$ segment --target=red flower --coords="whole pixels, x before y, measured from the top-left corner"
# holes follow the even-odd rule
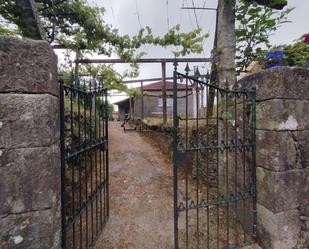
[[[307,45],[309,42],[309,34],[308,34],[304,36],[304,41]]]

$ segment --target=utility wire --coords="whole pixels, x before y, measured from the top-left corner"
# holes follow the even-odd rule
[[[199,21],[198,20],[196,11],[195,7],[195,3],[194,0],[192,0],[192,5],[194,9],[192,10],[194,10],[194,14],[197,28],[200,29]],[[202,50],[204,58],[206,58],[206,54],[205,53],[203,41],[201,41]],[[205,0],[204,5],[206,2]],[[201,38],[201,35],[200,36]],[[206,63],[205,64],[206,66]]]
[[[194,14],[196,22],[197,28],[200,29],[199,23],[198,22],[197,13],[196,12],[194,0],[192,0],[192,5],[194,9],[192,10],[194,10]]]
[[[201,24],[201,22],[203,17],[203,12],[201,12],[199,20]],[[204,2],[202,8],[205,8],[206,4],[206,1],[208,0],[204,0]]]
[[[137,0],[135,0],[136,7],[137,15],[138,22],[140,26],[140,29],[142,29],[142,24],[141,23],[139,10]]]
[[[181,25],[182,23],[183,9],[185,0],[183,0],[180,14],[179,24]]]
[[[189,19],[192,29],[194,29],[192,21],[190,12],[188,12]],[[188,5],[188,4],[187,0],[185,0],[186,2],[187,7]]]
[[[106,22],[104,21],[101,13],[99,13],[98,17],[102,24]],[[99,8],[96,2],[94,2],[95,7],[98,8]],[[90,6],[91,6],[88,1],[89,0],[86,0],[87,4]]]
[[[140,14],[137,0],[135,0],[136,9],[137,17],[140,28],[141,30],[143,28],[141,22]],[[146,46],[145,49],[147,52],[148,54],[148,50]]]
[[[169,4],[168,0],[166,0],[166,6],[167,20],[167,24],[168,30],[170,30],[170,26],[169,11]]]
[[[113,7],[111,0],[109,0],[111,8],[112,13],[114,20],[115,22],[116,20],[116,19]]]
[[[181,7],[184,9],[189,9],[194,10],[194,14],[197,28],[200,28],[200,24],[203,17],[203,13],[200,14],[200,18],[198,20],[196,10],[198,9],[205,10],[203,9],[208,10],[217,10],[214,8],[207,8],[205,7],[206,5],[207,0],[204,0],[203,5],[203,7],[196,8],[195,5],[194,0],[190,0],[192,1],[192,5],[194,6],[190,7],[185,7],[187,8]],[[213,20],[210,24],[209,29],[208,27],[208,32],[209,34],[211,27],[212,29],[213,24]],[[201,44],[203,49],[203,53],[204,57],[206,57],[203,44],[205,43],[201,42]]]

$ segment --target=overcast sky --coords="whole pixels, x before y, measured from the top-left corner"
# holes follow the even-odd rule
[[[182,5],[187,6],[192,6],[192,0],[88,0],[88,4],[104,7],[106,11],[104,19],[107,23],[111,24],[119,30],[121,34],[125,34],[132,35],[136,34],[141,27],[150,26],[155,35],[162,35],[168,31],[168,27],[172,27],[177,24],[181,24],[181,31],[189,31],[196,27],[196,22],[193,10],[181,10]],[[274,45],[278,45],[292,42],[303,34],[309,31],[309,0],[288,0],[290,7],[295,7],[295,9],[289,16],[290,23],[286,24],[275,33],[270,39]],[[188,57],[209,57],[210,51],[213,45],[213,39],[215,27],[215,11],[196,10],[198,22],[204,33],[209,33],[210,37],[203,43],[205,54],[193,55]],[[140,66],[140,78],[161,77],[160,64],[145,64]],[[169,48],[168,50],[153,46],[146,46],[141,49],[147,53],[146,57],[174,57]],[[202,7],[206,3],[206,7],[217,7],[217,0],[194,0],[195,7]],[[167,76],[172,76],[172,65],[167,65]],[[117,65],[117,69],[121,71],[125,69],[126,65]],[[210,65],[200,65],[202,71],[206,71]]]

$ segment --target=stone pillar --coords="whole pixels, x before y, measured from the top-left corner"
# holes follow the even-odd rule
[[[263,249],[302,249],[309,248],[309,125],[309,70],[288,68],[284,67],[271,69],[246,77],[239,82],[241,86],[251,87],[256,86],[257,90],[257,182],[258,242]]]
[[[57,58],[47,42],[42,41],[24,40],[0,36],[0,249],[59,249],[61,245],[60,179],[59,106],[59,92],[57,80]]]

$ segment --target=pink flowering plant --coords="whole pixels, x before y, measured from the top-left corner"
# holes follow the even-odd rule
[[[307,35],[304,35],[304,44],[305,42],[308,46],[309,44],[309,34],[305,34]]]

